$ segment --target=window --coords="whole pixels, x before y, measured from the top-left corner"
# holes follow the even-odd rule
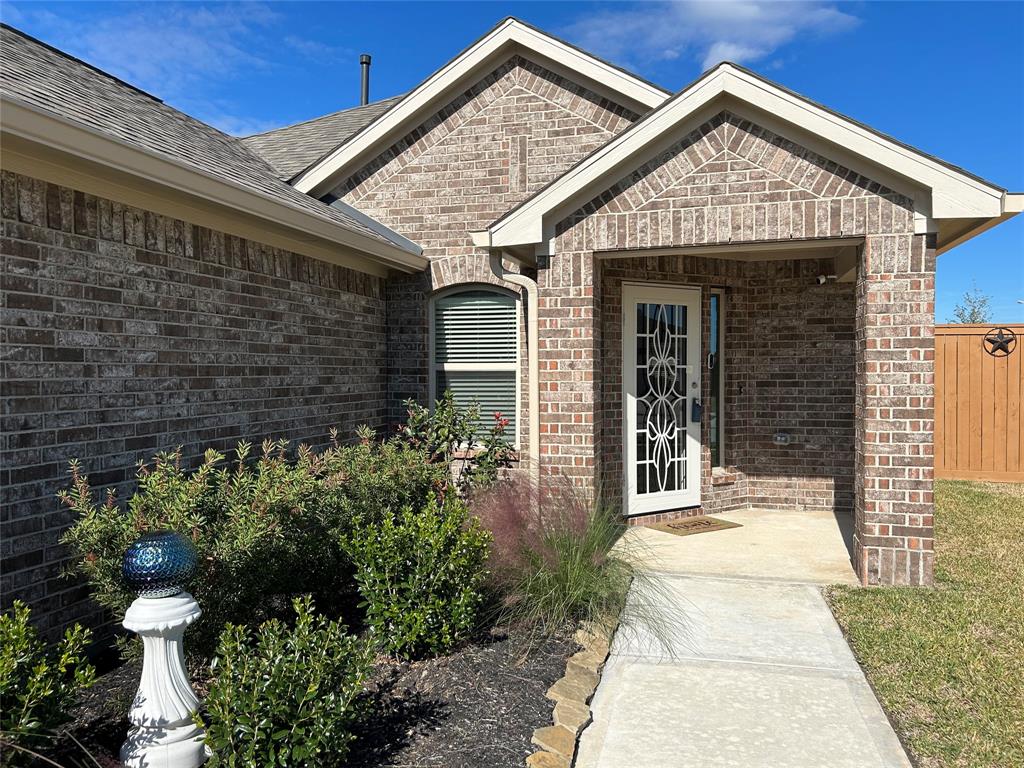
[[[433,302],[433,339],[431,385],[433,400],[450,389],[457,404],[464,407],[476,400],[480,407],[480,430],[489,430],[494,424],[493,414],[498,411],[511,422],[506,433],[517,442],[518,392],[518,299],[514,294],[494,289],[461,289],[440,294]]]
[[[724,330],[722,320],[722,303],[723,295],[719,290],[710,294],[710,314],[709,353],[707,359],[710,381],[709,413],[710,417],[710,433],[709,437],[712,467],[720,467],[724,465],[722,454],[724,429],[723,416],[724,384],[724,367],[723,348]]]

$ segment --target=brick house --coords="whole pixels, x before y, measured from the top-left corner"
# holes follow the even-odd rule
[[[2,35],[3,594],[29,600],[50,625],[101,620],[82,588],[59,578],[64,553],[56,539],[69,521],[53,498],[77,456],[94,482],[129,491],[137,461],[180,444],[189,455],[264,435],[322,444],[331,425],[349,435],[360,422],[385,430],[408,396],[425,402],[445,389],[509,416],[523,461],[533,472],[564,474],[620,503],[630,522],[742,507],[824,509],[855,516],[854,564],[864,583],[928,584],[932,576],[932,424],[934,273],[936,256],[1020,211],[1024,196],[1012,194],[726,62],[675,95],[514,19],[507,19],[407,94],[244,139],[230,137],[91,67],[5,26]]]

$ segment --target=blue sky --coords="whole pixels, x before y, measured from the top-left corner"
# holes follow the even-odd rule
[[[371,99],[407,91],[506,16],[513,14],[632,70],[672,90],[679,89],[722,58],[738,61],[800,93],[1016,192],[1024,190],[1024,5],[1018,2],[694,2],[593,3],[589,2],[333,3],[103,3],[0,2],[3,20],[123,78],[196,117],[234,134],[258,132],[357,104],[360,52],[373,54]],[[942,323],[962,294],[974,284],[993,298],[994,322],[1024,322],[1024,233],[1024,214],[939,258],[936,316]]]

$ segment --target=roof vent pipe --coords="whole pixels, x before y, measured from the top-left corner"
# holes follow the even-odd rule
[[[369,103],[369,73],[371,61],[371,56],[368,54],[360,54],[361,80],[361,88],[360,105],[366,105]]]

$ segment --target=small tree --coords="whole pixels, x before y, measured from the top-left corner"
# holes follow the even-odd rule
[[[979,289],[974,283],[972,289],[965,292],[960,303],[955,306],[952,317],[949,322],[977,324],[990,322],[991,301],[990,297]]]

